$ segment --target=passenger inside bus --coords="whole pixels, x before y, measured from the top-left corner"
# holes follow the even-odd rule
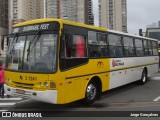
[[[73,37],[73,42],[71,46],[68,45],[66,48],[66,57],[68,58],[72,57],[71,58],[73,57],[78,58],[82,58],[86,56],[85,53],[85,39],[81,36],[76,35],[74,36]]]
[[[36,70],[41,71],[41,70],[44,71],[48,72],[49,71],[53,71],[54,68],[55,70],[55,62],[56,58],[55,53],[55,48],[50,46],[47,48],[47,52],[41,57],[40,58],[36,63],[35,68]]]

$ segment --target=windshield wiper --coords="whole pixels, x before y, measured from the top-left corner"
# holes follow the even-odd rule
[[[30,41],[29,46],[27,50],[27,60],[28,62],[28,57],[30,53],[31,45],[36,41],[35,37],[36,39],[36,36],[38,40],[38,37],[37,36],[41,33],[40,32],[39,30],[35,35],[33,39],[31,40]]]

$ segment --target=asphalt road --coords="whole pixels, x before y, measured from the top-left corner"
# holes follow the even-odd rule
[[[70,104],[64,105],[55,105],[47,104],[42,102],[32,101],[24,99],[18,101],[13,105],[9,106],[1,106],[0,104],[0,110],[3,111],[17,111],[19,112],[30,111],[34,112],[43,111],[49,112],[49,115],[57,115],[58,117],[67,115],[63,113],[68,111],[72,111],[70,116],[74,116],[77,117],[79,116],[83,118],[87,116],[86,115],[87,113],[88,117],[95,117],[91,120],[98,119],[95,114],[99,115],[100,112],[103,116],[108,116],[105,114],[109,114],[109,116],[120,117],[122,112],[122,117],[127,111],[127,115],[133,113],[133,111],[153,112],[153,114],[157,112],[160,113],[160,74],[156,74],[153,78],[150,78],[148,82],[146,84],[142,86],[135,83],[129,84],[113,90],[103,93],[101,100],[98,101],[92,105],[88,106],[83,105],[79,102],[75,102]],[[129,111],[131,112],[129,114],[128,110]],[[160,114],[158,114],[159,116],[160,118]],[[79,112],[74,112],[77,111]],[[115,118],[110,118],[113,119]],[[120,118],[118,119],[121,120]]]

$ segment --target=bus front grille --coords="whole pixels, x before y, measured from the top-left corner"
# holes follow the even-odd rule
[[[17,82],[13,82],[16,87],[20,88],[29,89],[33,89],[34,85],[34,84],[21,83]]]

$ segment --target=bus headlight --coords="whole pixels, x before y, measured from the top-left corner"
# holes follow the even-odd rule
[[[49,87],[49,83],[47,82],[44,83],[45,87]]]
[[[11,82],[10,81],[7,77],[5,80],[5,83]]]
[[[43,83],[41,81],[40,86],[41,87],[43,87]]]
[[[56,88],[56,84],[53,82],[48,83],[50,82],[40,82],[39,86],[40,84],[40,87],[45,87]]]

